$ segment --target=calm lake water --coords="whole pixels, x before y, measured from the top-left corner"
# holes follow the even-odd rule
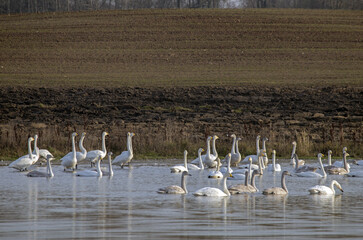
[[[171,174],[168,168],[177,162],[150,161],[146,162],[135,161],[132,169],[115,167],[113,177],[91,178],[80,178],[71,173],[65,173],[60,165],[52,167],[55,175],[52,179],[26,177],[26,173],[21,173],[7,167],[0,167],[1,184],[0,221],[0,239],[107,239],[111,238],[126,239],[286,239],[330,239],[334,238],[355,239],[363,239],[363,178],[351,178],[340,176],[329,176],[320,182],[328,186],[333,178],[341,183],[345,193],[334,196],[311,196],[306,189],[319,183],[320,180],[286,176],[289,195],[284,197],[262,195],[261,191],[266,188],[280,185],[280,173],[273,174],[268,172],[255,180],[261,193],[218,198],[202,197],[194,197],[191,193],[202,187],[207,186],[221,187],[222,180],[207,179],[209,170],[199,171],[191,171],[192,176],[187,178],[188,195],[180,195],[156,194],[157,188],[180,183],[180,174]],[[287,162],[282,164],[283,170],[293,170]],[[228,181],[228,185],[237,183],[239,181]],[[353,170],[361,167],[352,166]]]

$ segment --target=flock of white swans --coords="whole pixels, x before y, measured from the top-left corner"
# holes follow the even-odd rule
[[[223,179],[223,189],[211,187],[205,187],[198,190],[193,193],[194,196],[229,196],[232,194],[253,193],[259,191],[255,184],[255,177],[263,175],[264,171],[273,172],[282,172],[281,177],[281,187],[276,187],[265,189],[261,192],[266,195],[285,195],[289,193],[285,181],[285,176],[293,176],[290,172],[282,170],[281,165],[276,162],[276,151],[272,150],[272,163],[269,164],[269,160],[267,156],[266,145],[267,138],[263,138],[262,145],[262,149],[260,149],[260,135],[256,139],[256,155],[252,155],[246,156],[243,160],[239,151],[238,143],[241,139],[232,134],[232,145],[231,152],[226,155],[221,161],[216,150],[216,142],[218,136],[208,136],[206,143],[206,152],[203,156],[204,148],[198,149],[198,157],[189,164],[187,160],[188,151],[184,150],[184,164],[171,167],[171,173],[181,173],[181,186],[173,185],[161,188],[156,192],[167,194],[188,194],[185,177],[190,176],[189,171],[203,171],[208,168],[212,169],[209,173],[208,178],[218,178]],[[112,160],[112,152],[107,153],[105,139],[108,134],[107,132],[102,132],[102,149],[89,151],[84,148],[83,144],[86,134],[84,131],[81,135],[79,145],[80,152],[76,151],[76,138],[78,135],[75,131],[72,135],[72,151],[67,154],[60,159],[61,163],[65,171],[72,171],[76,176],[83,177],[92,177],[113,176],[112,165],[117,165],[122,168],[126,165],[130,166],[133,155],[132,138],[136,134],[129,132],[127,134],[127,150],[123,152]],[[331,157],[332,151],[328,151],[327,165],[322,163],[323,153],[317,155],[318,162],[320,167],[306,165],[304,160],[300,160],[296,153],[296,142],[292,142],[293,146],[290,163],[294,166],[293,175],[299,177],[318,178],[326,178],[328,174],[335,175],[344,175],[350,177],[363,177],[363,170],[350,172],[350,166],[347,162],[347,148],[343,147],[343,160],[332,163]],[[52,154],[46,149],[39,149],[37,145],[38,137],[37,135],[28,138],[28,154],[21,157],[11,163],[9,167],[14,168],[20,171],[28,171],[28,168],[39,161],[47,161],[47,166],[46,171],[31,171],[26,175],[29,177],[54,177],[50,161],[54,159]],[[335,195],[335,186],[343,193],[343,188],[336,180],[332,180],[330,186],[318,185],[312,187],[307,190],[311,194]],[[77,164],[83,161],[88,161],[91,165],[91,169],[77,171]],[[108,160],[108,171],[101,169],[100,162],[107,154]],[[234,180],[240,180],[245,183],[227,186],[227,179]],[[363,160],[356,161],[356,165],[363,165]],[[32,152],[32,142],[34,141],[34,149]]]

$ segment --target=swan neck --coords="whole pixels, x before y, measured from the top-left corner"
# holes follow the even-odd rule
[[[210,156],[210,139],[207,139],[207,150],[206,155],[209,156]]]
[[[75,140],[75,136],[72,136],[72,147],[73,159],[76,159],[76,153]]]
[[[31,159],[32,158],[32,154],[31,143],[32,140],[29,139],[28,142],[28,150],[29,158]]]
[[[249,171],[246,171],[245,176],[245,184],[244,182],[245,186],[248,186],[249,175]]]
[[[132,143],[131,136],[128,136],[127,139],[127,150],[132,153],[133,149],[132,151]]]
[[[343,156],[343,162],[344,166],[343,164],[345,170],[348,172],[349,172],[347,161],[346,157],[346,153],[344,153]]]
[[[39,158],[39,149],[37,145],[38,137],[35,137],[34,144],[34,149],[36,157]]]
[[[295,165],[295,169],[296,171],[299,167],[299,162],[298,158],[296,154],[294,154]]]
[[[276,171],[276,153],[274,152],[272,156],[273,166],[273,170]]]
[[[235,149],[236,153],[239,154],[240,154],[238,144],[239,140],[236,140]]]
[[[216,158],[218,155],[218,154],[216,150],[216,138],[213,138],[212,147],[213,154]]]
[[[266,140],[263,140],[263,150],[267,151],[266,150]]]
[[[104,154],[108,154],[107,153],[105,142],[105,138],[106,136],[104,133],[102,136],[102,152],[103,150]]]
[[[188,193],[186,186],[186,183],[185,176],[186,175],[182,174],[181,184],[181,188],[186,192],[184,193]]]
[[[184,166],[187,170],[187,154],[188,153],[184,152]]]
[[[227,194],[227,196],[230,196],[230,193],[227,187],[227,176],[224,176],[223,181],[223,192]]]
[[[323,175],[324,179],[327,175],[324,168],[321,158],[322,157],[318,157],[319,162]]]
[[[256,141],[256,145],[257,155],[258,155],[260,151],[259,142],[259,138],[257,138]]]
[[[109,172],[110,176],[113,176],[112,162],[111,157],[110,155],[108,158]]]
[[[261,176],[262,175],[263,175],[262,161],[262,157],[260,156],[258,156],[258,163]]]
[[[220,161],[218,157],[217,160],[217,165],[216,170],[217,172],[220,171]]]
[[[98,177],[102,177],[103,174],[100,167],[100,159],[98,159],[97,162],[97,167]]]
[[[254,187],[256,190],[257,192],[258,190],[255,184],[255,180],[256,174],[253,174],[251,179],[251,183],[252,187]]]
[[[87,152],[83,145],[84,139],[85,139],[85,135],[82,135],[82,136],[79,143],[79,147],[83,154],[87,154],[85,153]]]
[[[331,186],[330,187],[333,193],[334,195],[335,193],[334,185],[336,185],[336,181],[333,180],[331,183]]]
[[[330,151],[328,154],[328,165],[331,166],[332,164]]]
[[[287,192],[288,192],[288,190],[286,186],[285,179],[286,174],[282,174],[281,183],[282,188]]]
[[[201,169],[204,169],[204,166],[203,161],[201,156],[201,152],[198,152],[199,164]]]
[[[296,153],[296,146],[294,143],[292,151],[291,158],[293,158],[295,153]]]
[[[236,141],[236,136],[233,137],[233,142],[231,152],[231,154],[235,154],[236,152],[236,147],[235,149]]]
[[[54,175],[53,171],[52,170],[50,159],[50,158],[47,157],[47,172],[50,177],[53,177]]]

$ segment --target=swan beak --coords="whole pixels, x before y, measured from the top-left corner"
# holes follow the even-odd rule
[[[341,192],[344,192],[342,188],[340,188]]]
[[[233,178],[233,176],[230,172],[229,174],[230,175],[228,176]]]
[[[188,176],[193,176],[190,174],[188,174]]]

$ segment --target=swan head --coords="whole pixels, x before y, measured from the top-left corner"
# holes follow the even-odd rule
[[[51,155],[49,153],[46,157],[47,160],[53,160],[55,158]]]
[[[114,154],[112,152],[108,152],[108,156],[112,156]]]
[[[263,141],[268,141],[269,140],[266,136],[265,138],[264,136]]]
[[[333,185],[331,186],[335,185],[341,192],[344,192],[340,184],[335,180],[333,180],[331,184]]]
[[[262,149],[261,151],[260,149],[259,156],[267,156],[266,153],[266,151]]]
[[[235,140],[240,141],[242,140],[242,139],[240,137]]]
[[[320,158],[324,157],[324,154],[320,153],[318,154],[318,158]]]
[[[287,172],[289,171],[285,171],[281,174],[284,175],[292,176],[291,173]]]
[[[276,154],[276,150],[273,150],[272,153],[275,154]]]
[[[103,132],[102,135],[105,136],[109,135],[109,133],[107,132]]]
[[[81,137],[84,137],[86,134],[86,132],[82,132]]]
[[[188,171],[183,171],[182,174],[182,176],[193,176],[187,172]]]
[[[188,153],[188,151],[186,150],[184,150],[184,156],[186,157]]]
[[[201,153],[205,150],[203,148],[199,148],[198,151],[198,153]]]
[[[330,154],[332,154],[332,150],[328,150],[328,154],[332,155]]]
[[[251,164],[253,160],[252,161],[252,157],[248,157],[250,158],[248,160]]]
[[[235,138],[236,138],[236,135],[235,134],[231,134],[230,137]]]
[[[294,142],[293,140],[292,145],[296,146],[297,144],[295,140]]]
[[[73,132],[72,135],[72,137],[75,137],[79,135],[75,132]]]
[[[210,141],[212,138],[212,136],[208,136],[207,141]]]
[[[215,140],[219,139],[220,138],[216,135],[214,135],[213,138]]]
[[[28,141],[31,141],[29,142],[34,141],[34,138],[33,137],[29,137]]]
[[[346,152],[347,151],[347,147],[343,147],[343,150],[341,151]]]
[[[35,141],[37,138],[38,140],[38,135],[36,133],[34,136]]]
[[[349,152],[348,154],[345,150],[344,154],[345,156],[349,156]]]
[[[256,138],[256,140],[261,140],[259,139],[261,138],[259,134]]]

